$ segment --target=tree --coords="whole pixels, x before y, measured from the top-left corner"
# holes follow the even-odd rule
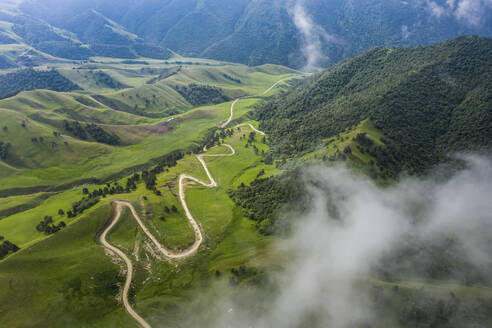
[[[164,210],[166,213],[170,213],[170,210],[167,205],[166,207],[165,205]]]
[[[251,132],[248,137],[248,143],[251,143],[255,141],[256,133],[257,132]]]
[[[58,214],[62,216],[65,214],[63,209],[59,209]]]
[[[176,213],[178,211],[176,206],[174,205],[172,205],[172,211]]]

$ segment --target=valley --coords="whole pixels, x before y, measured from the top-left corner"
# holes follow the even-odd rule
[[[236,328],[305,327],[475,328],[492,326],[492,206],[489,199],[492,192],[492,2],[483,0],[385,1],[240,0],[7,0],[0,2],[0,327]]]

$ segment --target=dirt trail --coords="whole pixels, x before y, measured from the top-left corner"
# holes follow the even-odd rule
[[[262,131],[261,131],[256,128],[250,123],[242,123],[244,124],[240,124],[235,126],[236,128],[242,126],[248,126],[255,132],[263,136],[267,135]]]
[[[230,115],[227,120],[223,123],[218,125],[221,128],[225,128],[231,121],[233,117],[234,109],[234,107],[239,100],[244,99],[253,98],[263,96],[265,95],[282,82],[293,78],[293,76],[289,76],[276,82],[261,94],[254,96],[248,96],[242,97],[235,99],[231,105],[230,110]],[[250,126],[254,131],[263,135],[264,135],[264,133],[259,131],[250,124]]]
[[[264,91],[262,95],[265,95],[279,84],[284,81],[291,79],[292,79],[292,76],[291,76],[280,80],[275,83],[269,88],[265,91]]]
[[[128,294],[133,276],[133,265],[131,261],[124,252],[113,246],[107,240],[107,235],[113,228],[120,218],[123,207],[128,207],[142,230],[152,242],[158,251],[167,259],[177,259],[189,257],[197,251],[203,240],[202,232],[199,225],[191,213],[186,202],[185,187],[187,181],[191,181],[208,188],[216,188],[218,185],[209,170],[204,160],[205,157],[221,157],[234,156],[236,152],[232,146],[227,144],[221,145],[230,149],[231,153],[225,154],[204,154],[196,155],[197,160],[201,163],[207,175],[209,182],[205,182],[186,174],[179,175],[179,197],[186,216],[195,233],[195,240],[193,244],[185,250],[180,252],[168,249],[160,243],[143,223],[135,209],[131,203],[123,201],[114,201],[116,211],[111,223],[103,232],[100,237],[100,241],[103,246],[123,259],[127,267],[127,274],[122,295],[123,303],[126,310],[135,320],[138,324],[144,328],[152,328],[149,324],[133,310],[128,300]],[[237,98],[231,105],[229,118],[223,123],[218,126],[224,128],[231,122],[234,112],[234,106],[241,98]],[[281,82],[293,77],[289,77],[278,81],[262,94],[266,94]],[[265,136],[264,132],[257,130],[251,123],[246,123],[251,129],[260,134]]]
[[[118,221],[121,215],[122,203],[118,202],[116,204],[116,211],[115,216],[113,220],[109,226],[104,230],[100,237],[100,241],[105,248],[116,254],[123,259],[126,264],[127,268],[127,274],[123,290],[122,297],[124,306],[126,310],[135,320],[141,326],[145,328],[152,328],[149,324],[135,312],[129,303],[128,298],[128,293],[131,283],[133,275],[133,266],[131,260],[126,256],[124,252],[113,246],[107,242],[106,238],[107,234],[114,226]]]

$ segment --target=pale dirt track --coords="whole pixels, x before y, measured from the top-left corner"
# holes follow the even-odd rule
[[[135,320],[139,325],[145,328],[152,328],[149,324],[133,310],[128,300],[128,294],[133,275],[133,265],[131,261],[124,252],[113,246],[106,239],[107,235],[117,223],[121,215],[122,207],[128,207],[131,211],[132,215],[143,231],[162,255],[167,259],[177,259],[189,257],[197,251],[203,240],[202,232],[199,225],[192,215],[186,203],[185,188],[187,181],[191,181],[208,188],[214,188],[219,186],[211,174],[204,160],[204,157],[223,157],[235,155],[235,149],[230,145],[222,144],[232,151],[228,154],[202,154],[196,156],[197,160],[201,163],[209,179],[208,183],[186,174],[179,175],[179,197],[186,216],[194,231],[195,235],[195,241],[190,247],[183,251],[179,252],[167,249],[157,240],[143,223],[132,204],[124,201],[115,201],[115,214],[111,222],[102,233],[100,237],[100,241],[103,246],[123,259],[126,264],[127,270],[127,274],[122,293],[123,304],[126,310]],[[235,104],[242,98],[237,98],[231,105],[229,118],[223,123],[218,126],[225,128],[231,121],[233,117]],[[263,94],[267,93],[280,83],[290,78],[285,78],[277,82],[264,92]],[[261,135],[266,135],[261,131],[257,130],[253,125],[246,123],[251,129]]]

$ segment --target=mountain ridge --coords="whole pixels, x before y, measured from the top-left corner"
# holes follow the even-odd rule
[[[20,14],[31,17],[78,35],[81,41],[100,46],[89,53],[80,47],[73,49],[71,55],[58,51],[57,55],[77,59],[75,53],[80,52],[79,57],[86,58],[91,55],[135,57],[143,53],[128,45],[135,42],[158,48],[153,53],[166,52],[166,48],[187,57],[202,57],[246,64],[254,66],[266,63],[278,64],[298,68],[302,67],[306,60],[307,38],[312,40],[323,54],[319,59],[318,65],[326,67],[334,64],[343,59],[378,45],[389,47],[424,45],[463,35],[479,34],[485,36],[492,36],[492,16],[488,3],[484,3],[475,22],[472,15],[459,16],[444,0],[433,2],[434,7],[424,1],[412,3],[390,0],[383,3],[370,3],[360,0],[336,0],[329,3],[311,0],[307,1],[237,0],[232,1],[218,0],[155,1],[137,2],[131,0],[115,1],[90,0],[86,2],[51,0],[29,0],[21,3],[17,9]],[[118,25],[116,32],[98,23],[102,18]],[[304,6],[307,17],[297,17],[295,10],[297,4]],[[295,23],[297,19],[309,24],[310,36]],[[102,50],[101,45],[108,42],[114,46]],[[439,14],[431,10],[436,7],[443,8]],[[78,21],[86,22],[81,30]],[[128,38],[133,33],[137,39]],[[100,26],[96,30],[90,26]],[[54,12],[49,8],[58,8]]]

